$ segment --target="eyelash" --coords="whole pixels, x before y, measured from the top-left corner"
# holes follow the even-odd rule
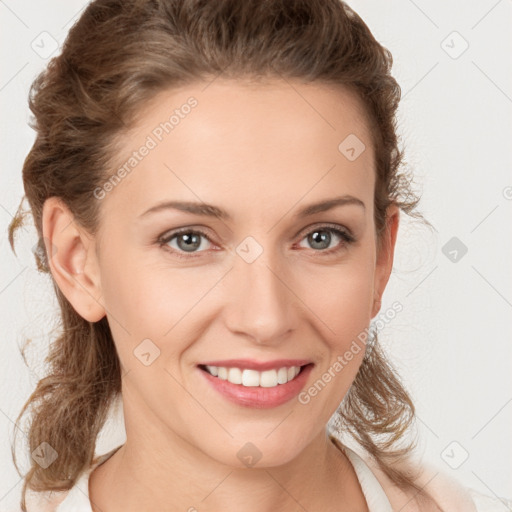
[[[168,234],[165,233],[158,238],[157,241],[160,247],[180,258],[188,259],[201,256],[202,251],[194,253],[188,253],[179,250],[173,249],[166,245],[173,239],[182,234],[192,234],[201,235],[213,244],[209,236],[203,231],[199,229],[184,228],[172,232]],[[336,227],[328,225],[323,225],[313,229],[306,233],[301,239],[302,240],[313,233],[319,231],[325,231],[333,233],[341,238],[343,241],[333,248],[325,250],[311,250],[322,254],[322,256],[329,256],[337,253],[356,240],[352,235]]]

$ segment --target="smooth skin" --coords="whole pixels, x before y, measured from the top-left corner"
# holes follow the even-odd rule
[[[122,394],[127,443],[91,474],[89,488],[93,510],[102,512],[183,511],[187,510],[241,512],[369,510],[350,461],[327,438],[326,426],[354,380],[365,352],[361,349],[307,405],[295,399],[274,408],[260,409],[235,405],[213,390],[196,365],[214,359],[250,358],[263,361],[285,358],[306,358],[315,364],[304,390],[310,387],[343,355],[379,312],[380,301],[391,272],[399,217],[397,205],[390,206],[382,248],[378,252],[373,205],[375,176],[373,148],[360,101],[350,91],[325,85],[273,80],[263,84],[217,79],[210,83],[198,83],[159,93],[140,112],[135,128],[121,137],[110,174],[114,173],[163,121],[192,96],[199,102],[101,201],[100,229],[94,237],[80,227],[62,201],[52,197],[44,204],[43,229],[50,253],[51,272],[61,290],[80,315],[93,323],[107,316],[122,367]],[[213,204],[229,213],[231,220],[168,209],[142,215],[160,202],[174,200]],[[347,194],[365,204],[349,203],[299,219],[295,214],[307,205]],[[353,162],[338,150],[338,145],[352,133],[367,147]],[[160,245],[157,239],[181,227],[205,231],[190,248],[182,234]],[[150,365],[143,364],[133,351],[147,338],[161,351]],[[236,250],[248,236],[264,251],[250,264]],[[262,459],[248,468],[236,454],[249,442],[258,448]],[[347,242],[328,228],[349,232],[356,241]]]

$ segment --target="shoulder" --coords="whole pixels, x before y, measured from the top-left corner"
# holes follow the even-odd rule
[[[86,470],[81,473],[74,484],[70,489],[61,491],[34,491],[28,488],[26,495],[26,506],[27,512],[61,512],[74,511],[91,512],[91,507],[89,499],[88,485],[91,472],[99,465],[111,457],[122,445],[120,445],[103,455],[96,457]]]
[[[370,468],[381,485],[389,500],[393,509],[405,512],[504,512],[504,505],[508,506],[508,510],[512,510],[512,500],[493,498],[482,494],[473,489],[465,487],[456,479],[440,468],[430,463],[422,463],[418,471],[418,476],[415,481],[421,488],[425,489],[436,502],[438,507],[432,505],[418,503],[416,496],[416,491],[402,491],[385,475],[372,458],[366,455],[362,457]],[[412,467],[412,463],[403,463],[400,469],[407,469]]]
[[[475,490],[470,488],[468,491],[472,498],[476,507],[477,512],[501,512],[512,511],[512,499],[500,498],[487,496],[480,493]]]
[[[26,501],[26,508],[28,512],[55,512],[60,504],[66,497],[70,493],[68,491],[51,492],[53,491],[38,492],[28,489],[27,490],[25,499]]]

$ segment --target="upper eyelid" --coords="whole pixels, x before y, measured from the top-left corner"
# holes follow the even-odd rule
[[[206,230],[198,228],[178,228],[175,230],[170,230],[163,233],[158,237],[157,241],[163,241],[167,242],[173,239],[181,234],[190,233],[194,233],[199,234],[203,236],[213,243],[210,236],[205,232]]]
[[[315,223],[300,230],[296,234],[293,238],[294,238],[301,234],[308,234],[313,231],[317,229],[337,230],[345,233],[351,238],[355,239],[354,235],[350,229],[344,226],[333,223],[327,223]]]

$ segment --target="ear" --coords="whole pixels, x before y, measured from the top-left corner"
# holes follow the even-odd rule
[[[105,309],[102,305],[102,297],[99,270],[95,248],[95,243],[92,237],[76,223],[73,215],[67,206],[60,198],[52,197],[46,200],[43,206],[42,217],[42,227],[49,267],[56,284],[78,314],[90,322],[96,322],[105,316]]]
[[[378,245],[376,263],[376,267],[374,277],[374,301],[372,309],[371,318],[374,318],[380,310],[381,306],[381,298],[383,294],[391,273],[393,264],[394,253],[399,223],[399,217],[400,211],[398,205],[392,204],[388,207],[386,214],[386,222],[383,230],[381,243]]]

